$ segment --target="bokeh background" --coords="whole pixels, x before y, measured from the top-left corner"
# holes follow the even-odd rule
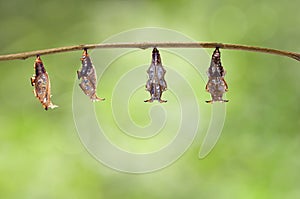
[[[72,115],[72,93],[76,76],[75,71],[79,68],[81,52],[73,52],[43,56],[52,84],[53,102],[60,106],[57,110],[44,111],[33,95],[29,79],[32,75],[34,58],[0,62],[0,112],[0,198],[120,198],[276,198],[300,198],[299,154],[300,150],[300,109],[299,102],[300,96],[299,83],[300,63],[288,58],[251,52],[222,50],[222,60],[227,72],[226,77],[229,87],[226,122],[220,139],[213,151],[205,159],[199,160],[198,155],[201,136],[197,137],[191,147],[180,159],[170,166],[160,171],[141,175],[122,173],[113,170],[102,165],[86,151],[77,134]],[[204,41],[245,44],[268,47],[300,52],[299,34],[300,30],[299,1],[261,1],[255,0],[239,1],[235,0],[215,1],[194,0],[152,1],[66,1],[62,0],[42,1],[31,0],[23,1],[12,0],[8,1],[0,0],[0,54],[4,54],[80,44],[98,43],[113,35],[133,28],[156,27],[172,29],[183,33],[198,41]],[[202,104],[209,96],[202,85],[192,85],[206,97],[200,100]]]

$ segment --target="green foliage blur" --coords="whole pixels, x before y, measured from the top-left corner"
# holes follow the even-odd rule
[[[0,130],[0,198],[10,199],[14,198],[31,199],[40,198],[59,199],[72,198],[76,199],[91,198],[99,199],[106,198],[152,198],[236,198],[251,199],[300,198],[300,157],[300,108],[299,104],[300,94],[299,83],[300,63],[289,58],[252,52],[222,50],[222,61],[227,72],[226,79],[229,86],[226,122],[221,136],[214,150],[204,159],[198,159],[198,153],[203,136],[197,136],[191,147],[180,159],[168,167],[156,172],[141,175],[121,173],[104,166],[91,156],[80,142],[73,119],[72,108],[72,96],[76,74],[80,64],[81,51],[41,56],[51,77],[53,102],[61,106],[54,110],[44,111],[38,100],[34,98],[29,80],[33,73],[34,58],[0,62]],[[197,0],[149,1],[59,0],[46,1],[28,0],[0,0],[0,54],[6,54],[80,44],[99,43],[113,35],[133,28],[156,27],[172,29],[183,33],[198,41],[233,43],[275,48],[285,50],[300,52],[300,19],[299,10],[300,2],[296,1],[220,0],[213,1]],[[198,100],[201,104],[210,97],[202,84],[195,88],[204,98]],[[149,97],[146,92],[142,99]],[[213,49],[207,49],[209,55]]]

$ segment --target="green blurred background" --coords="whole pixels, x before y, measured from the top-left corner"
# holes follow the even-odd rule
[[[75,71],[79,68],[81,52],[73,52],[43,56],[52,84],[53,102],[60,106],[57,110],[44,111],[38,101],[34,98],[29,80],[32,75],[34,58],[0,62],[1,79],[0,92],[0,198],[79,198],[257,198],[300,198],[299,154],[300,150],[300,108],[299,104],[300,94],[299,83],[300,63],[284,57],[240,51],[222,50],[222,60],[227,72],[226,77],[229,87],[226,121],[220,140],[210,155],[202,160],[197,159],[202,136],[197,137],[191,148],[180,159],[170,166],[157,172],[141,175],[121,173],[107,168],[94,159],[85,149],[79,140],[73,120],[72,109],[72,95],[75,76]],[[299,1],[262,1],[254,0],[240,1],[234,0],[212,1],[197,0],[187,1],[182,0],[164,1],[72,1],[0,0],[1,37],[0,54],[4,54],[80,44],[98,43],[117,33],[134,28],[155,27],[174,29],[200,41],[247,44],[300,52],[299,34],[300,30]],[[204,92],[204,84],[197,88],[205,97],[202,101],[209,99],[209,94]]]

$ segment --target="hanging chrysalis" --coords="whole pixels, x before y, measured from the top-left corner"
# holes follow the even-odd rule
[[[162,65],[160,55],[158,50],[156,49],[158,48],[154,48],[152,52],[152,62],[148,70],[147,71],[149,78],[146,84],[146,90],[150,92],[151,98],[148,100],[143,101],[146,102],[154,102],[152,101],[157,100],[161,103],[167,102],[166,100],[162,100],[161,97],[163,92],[167,89],[167,85],[165,79],[164,81],[164,76],[166,72]]]
[[[223,94],[228,91],[228,87],[226,82],[224,79],[226,72],[221,64],[220,53],[218,46],[213,53],[210,66],[207,72],[208,78],[208,82],[206,86],[206,90],[211,94],[212,100],[206,101],[207,103],[220,102],[228,102],[228,100],[224,100],[223,98]]]
[[[96,88],[97,80],[95,68],[93,65],[91,60],[86,49],[85,48],[81,59],[82,63],[82,66],[80,71],[77,71],[78,79],[82,78],[81,79],[81,83],[79,85],[85,94],[90,97],[90,98],[93,102],[96,101],[102,101],[105,99],[97,97],[96,92]]]
[[[34,86],[34,93],[35,95],[39,100],[42,104],[46,111],[49,107],[52,109],[59,106],[52,104],[50,97],[51,98],[50,80],[47,72],[46,71],[42,61],[39,55],[38,54],[34,64],[35,73],[31,79],[31,85]]]

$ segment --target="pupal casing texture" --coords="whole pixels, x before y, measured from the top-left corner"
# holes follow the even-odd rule
[[[50,108],[52,109],[59,106],[53,104],[51,101],[51,89],[50,80],[47,72],[46,71],[42,61],[39,55],[38,54],[34,64],[35,73],[31,79],[31,85],[34,86],[34,91],[33,89],[34,94],[36,97],[42,104],[45,110],[49,110],[47,109]]]

